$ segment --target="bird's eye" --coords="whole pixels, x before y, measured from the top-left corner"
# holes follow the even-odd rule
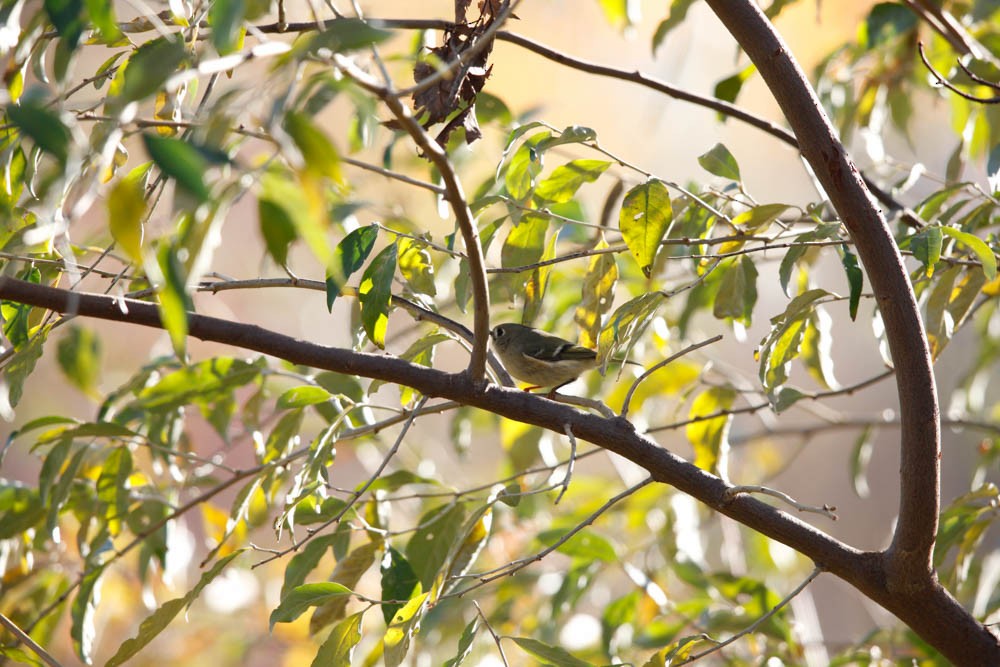
[[[505,330],[501,327],[497,327],[495,331],[495,337],[499,339],[506,335],[506,334]]]

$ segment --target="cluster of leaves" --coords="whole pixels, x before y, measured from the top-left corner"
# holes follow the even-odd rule
[[[281,562],[284,580],[269,625],[296,624],[311,609],[307,635],[316,637],[315,664],[349,664],[356,649],[394,666],[418,648],[457,665],[473,652],[493,650],[486,630],[508,636],[526,655],[546,665],[684,660],[775,610],[782,597],[769,578],[732,575],[716,557],[726,540],[716,523],[659,486],[639,486],[608,507],[608,478],[566,467],[570,447],[537,428],[447,405],[431,405],[404,386],[387,399],[381,383],[255,358],[188,358],[188,314],[198,287],[220,289],[232,281],[209,277],[221,229],[239,198],[255,198],[263,254],[277,267],[324,276],[327,308],[354,297],[342,334],[430,367],[438,350],[457,351],[455,330],[427,322],[420,312],[458,321],[471,303],[470,268],[454,230],[439,230],[363,197],[364,177],[347,170],[359,164],[408,183],[429,172],[394,125],[380,124],[374,97],[334,70],[331,58],[382,44],[392,35],[359,20],[338,19],[287,42],[248,38],[247,26],[270,11],[266,3],[216,1],[207,8],[117,23],[111,2],[47,2],[19,24],[23,2],[12,0],[1,11],[18,36],[8,71],[0,187],[4,272],[35,284],[54,285],[78,276],[77,258],[93,259],[89,286],[128,283],[131,295],[156,301],[177,357],[152,361],[109,392],[100,388],[101,346],[93,331],[12,301],[0,304],[8,353],[2,360],[8,400],[16,408],[53,332],[58,331],[57,360],[68,380],[96,401],[96,418],[45,417],[21,425],[10,441],[40,459],[38,483],[1,482],[0,537],[5,558],[3,612],[44,646],[53,645],[57,617],[68,607],[73,648],[85,662],[95,655],[95,615],[101,582],[133,567],[141,585],[159,584],[171,548],[170,527],[199,514],[208,544],[198,585],[161,605],[112,650],[111,665],[135,657],[226,570],[253,559]],[[826,207],[756,201],[735,157],[723,144],[707,147],[699,162],[711,179],[680,186],[617,157],[586,126],[557,127],[515,115],[498,99],[482,94],[488,47],[468,69],[417,96],[424,122],[496,130],[490,174],[469,199],[489,266],[491,300],[520,312],[520,321],[558,332],[580,329],[580,343],[598,348],[603,368],[622,356],[652,363],[682,348],[700,329],[725,327],[741,334],[759,318],[758,293],[779,287],[789,301],[767,324],[756,353],[760,386],[748,394],[739,378],[682,358],[633,387],[631,377],[590,377],[584,390],[661,431],[683,431],[696,465],[723,474],[736,402],[779,412],[838,391],[831,359],[831,313],[843,303],[853,320],[865,295],[863,276],[843,228]],[[923,226],[898,226],[898,242],[910,254],[935,356],[970,321],[985,331],[996,318],[995,193],[952,181],[913,207]],[[485,455],[469,456],[470,433],[498,433],[502,454],[483,482],[449,485],[404,463],[380,433],[393,428],[421,455],[443,457],[440,446],[420,447],[411,419],[452,409],[452,452],[480,475]],[[982,481],[946,513],[936,561],[964,599],[979,599],[985,578],[974,565],[995,512],[996,487]],[[896,58],[917,29],[886,3],[873,9],[863,46],[851,52],[851,67]],[[787,607],[757,626],[750,645],[729,649],[733,661],[804,655]],[[828,100],[869,100],[833,109],[840,123],[871,127],[875,104],[903,105],[883,76],[861,84],[862,95],[837,96],[828,75],[819,87]],[[340,489],[331,478],[345,463],[337,447],[381,447],[383,462],[370,477]],[[743,570],[805,576],[804,564],[781,565],[765,539],[745,534]],[[600,640],[568,652],[563,631],[577,615],[600,619]],[[963,382],[967,389],[987,382],[1000,349],[984,335],[981,352]],[[973,156],[989,141],[990,112],[968,109]],[[102,208],[107,222],[96,238],[77,239],[82,213]],[[869,644],[896,645],[909,658],[931,655],[910,637],[872,636]],[[691,3],[677,0],[654,36],[654,48],[680,22]],[[432,55],[447,63],[474,41],[455,32]],[[76,75],[84,49],[101,50],[106,59],[90,76]],[[398,58],[421,82],[432,74],[426,54]],[[390,324],[399,307],[418,315],[416,336]],[[834,256],[844,272],[834,284],[817,267],[823,257]],[[745,70],[716,91],[731,100],[752,71]],[[329,133],[317,116],[332,109],[348,119]],[[855,478],[862,480],[867,431],[855,447]],[[970,388],[961,415],[988,409]],[[820,392],[791,384],[796,363]],[[610,17],[629,17],[624,3],[601,1]],[[194,434],[206,423],[219,444],[214,450]],[[995,465],[998,445],[983,446],[982,466]],[[154,213],[170,221],[157,237],[148,221]],[[4,656],[35,661],[21,649],[3,646]],[[978,613],[992,614],[1000,602],[988,595]],[[760,268],[781,250],[776,276]],[[254,464],[235,466],[239,451],[250,449]],[[77,102],[82,91],[101,96],[96,106]],[[158,203],[168,183],[174,189],[170,205]],[[606,215],[594,220],[603,185]],[[500,11],[492,1],[479,7],[490,18]],[[399,414],[378,421],[373,406]],[[87,250],[113,241],[117,253]],[[484,19],[470,34],[479,38],[491,23]],[[246,69],[264,59],[265,75]],[[576,452],[582,463],[601,452]],[[772,17],[791,2],[773,2]]]

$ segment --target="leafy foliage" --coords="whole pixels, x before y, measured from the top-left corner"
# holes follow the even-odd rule
[[[34,285],[114,294],[155,303],[168,343],[138,363],[136,344],[90,322],[12,301],[0,302],[3,330],[1,413],[16,424],[0,452],[0,560],[4,565],[0,610],[44,647],[90,662],[156,661],[159,647],[191,645],[200,626],[208,660],[249,650],[251,636],[291,661],[325,665],[422,662],[470,664],[501,646],[510,659],[556,665],[675,664],[742,632],[749,635],[724,649],[731,664],[800,663],[813,640],[798,630],[810,615],[782,603],[811,568],[804,558],[693,505],[675,488],[633,480],[633,470],[604,463],[605,452],[566,434],[448,403],[383,380],[326,372],[263,353],[260,330],[238,350],[221,350],[192,341],[193,315],[227,313],[328,345],[461,373],[476,294],[459,220],[468,209],[484,253],[493,320],[515,318],[597,349],[600,370],[565,389],[627,412],[634,426],[714,476],[762,484],[796,465],[806,445],[833,431],[849,430],[839,463],[853,495],[875,496],[876,437],[899,422],[836,401],[890,374],[868,366],[845,387],[835,377],[880,325],[851,237],[825,201],[768,200],[755,192],[761,156],[701,137],[698,175],[683,185],[641,166],[592,125],[552,125],[490,85],[493,68],[510,67],[493,47],[507,3],[456,1],[456,24],[411,40],[427,24],[339,17],[277,24],[277,7],[259,0],[170,3],[169,10],[121,22],[109,0],[48,0],[0,7],[0,51],[9,58],[0,147],[0,260],[4,274]],[[855,38],[823,59],[815,87],[846,143],[863,137],[874,179],[900,206],[886,208],[920,305],[931,353],[954,380],[945,401],[950,422],[978,434],[968,486],[943,512],[934,559],[943,584],[983,621],[997,622],[996,551],[986,538],[997,517],[997,272],[998,109],[932,88],[919,64],[917,38],[926,39],[929,62],[953,84],[979,93],[1000,74],[989,57],[954,68],[955,45],[901,3],[875,3]],[[908,164],[886,157],[889,128],[919,145],[915,121],[932,95],[948,95],[955,149],[945,164]],[[852,647],[829,646],[831,665],[883,654],[901,662],[941,660],[913,635],[892,628],[875,631]],[[673,0],[661,20],[639,20],[631,2],[599,0],[613,28],[650,27],[654,52],[680,31],[696,2]],[[995,51],[1000,14],[993,3],[951,4],[971,40]],[[660,363],[714,332],[759,344]],[[757,70],[746,64],[714,87],[716,97],[736,103]],[[0,656],[41,664],[5,634]],[[428,158],[440,151],[464,186],[457,189]],[[411,117],[391,114],[386,98],[412,103]],[[774,18],[796,2],[778,0],[764,8]],[[325,292],[324,308],[304,290]],[[571,122],[591,123],[585,107]]]

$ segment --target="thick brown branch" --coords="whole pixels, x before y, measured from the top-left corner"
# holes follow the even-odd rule
[[[371,378],[411,387],[425,395],[441,397],[563,434],[568,425],[576,437],[611,451],[645,468],[656,481],[670,485],[731,518],[808,556],[820,567],[847,581],[875,602],[890,610],[959,664],[991,664],[973,657],[994,656],[1000,661],[1000,648],[987,630],[973,620],[937,582],[916,594],[888,589],[882,554],[858,551],[777,508],[745,495],[728,498],[729,484],[669,452],[647,436],[637,433],[628,421],[585,413],[535,394],[473,382],[466,373],[450,374],[393,357],[323,346],[258,327],[190,313],[189,332],[195,338],[236,346],[318,369]],[[156,304],[93,294],[77,293],[0,276],[0,298],[65,313],[157,328],[163,328]],[[933,642],[944,633],[949,641]]]
[[[871,199],[856,168],[834,132],[806,78],[783,41],[754,2],[745,1],[709,0],[709,5],[754,62],[796,134],[803,156],[811,165],[851,235],[866,269],[880,308],[896,370],[902,426],[900,511],[892,545],[883,555],[886,594],[894,601],[891,606],[884,604],[945,655],[962,664],[983,664],[984,656],[990,656],[990,664],[1000,663],[1000,646],[994,636],[951,599],[935,621],[912,610],[913,600],[944,595],[934,575],[931,558],[938,523],[940,464],[940,426],[935,382],[925,334],[905,267],[885,221]]]

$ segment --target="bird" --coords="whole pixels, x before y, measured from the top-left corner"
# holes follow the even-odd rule
[[[498,325],[491,330],[490,337],[497,354],[508,372],[516,378],[530,384],[525,391],[546,387],[552,387],[548,393],[552,395],[560,388],[576,379],[580,374],[597,366],[597,355],[595,351],[541,330],[518,324],[507,323]]]

